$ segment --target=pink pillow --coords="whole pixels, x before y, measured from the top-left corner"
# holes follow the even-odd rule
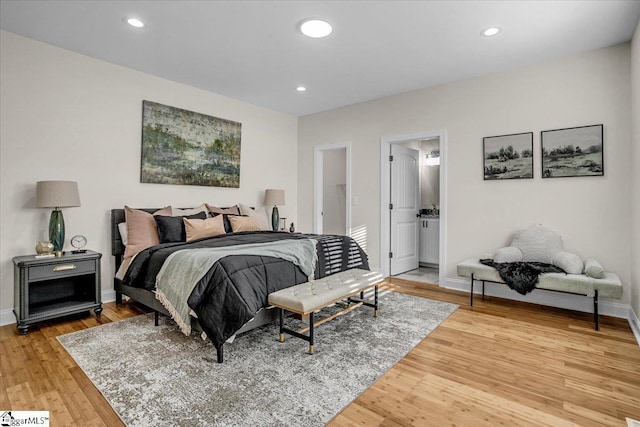
[[[252,217],[238,216],[233,216],[229,215],[228,219],[231,225],[233,232],[252,231],[259,231],[261,230],[260,226],[256,220]]]
[[[187,242],[198,239],[209,237],[213,237],[218,235],[225,234],[225,231],[223,219],[223,215],[218,215],[218,216],[201,220],[203,219],[194,219],[182,218],[185,226],[186,238]]]
[[[156,224],[153,215],[171,215],[171,207],[169,206],[159,210],[151,214],[147,212],[125,206],[125,213],[127,233],[127,245],[125,249],[124,258],[129,258],[141,251],[149,247],[159,244],[160,242]]]

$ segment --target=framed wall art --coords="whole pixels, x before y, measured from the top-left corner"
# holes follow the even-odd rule
[[[487,137],[483,138],[484,180],[523,179],[533,178],[533,132]]]
[[[141,183],[151,183],[229,187],[238,188],[240,183],[241,123],[206,115],[144,100],[143,106],[141,173]]]
[[[590,176],[604,176],[603,137],[603,124],[595,125],[544,131],[541,132],[542,165],[542,178]]]

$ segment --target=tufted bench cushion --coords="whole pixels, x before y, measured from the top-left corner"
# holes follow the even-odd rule
[[[269,304],[300,314],[307,314],[325,307],[333,303],[344,299],[374,286],[383,280],[382,274],[360,269],[351,269],[316,280],[291,287],[269,294],[268,298]]]
[[[314,328],[340,315],[348,312],[362,305],[374,308],[374,317],[378,316],[378,285],[385,279],[380,273],[359,269],[351,269],[319,279],[280,290],[269,295],[268,300],[270,304],[279,308],[279,323],[280,341],[284,342],[285,333],[309,342],[309,354],[314,354]],[[309,326],[296,331],[285,327],[283,314],[285,310],[291,312],[309,316]],[[314,321],[314,312],[343,300],[349,300],[346,308],[317,322]],[[364,301],[364,291],[374,287],[374,302]],[[352,298],[360,292],[360,299]],[[303,334],[308,330],[308,335]]]

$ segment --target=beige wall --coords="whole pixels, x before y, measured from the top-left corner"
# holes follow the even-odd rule
[[[631,47],[631,61],[632,103],[632,138],[631,161],[633,169],[631,196],[632,209],[631,266],[631,306],[635,312],[636,316],[640,317],[640,21],[635,32]]]
[[[631,226],[630,200],[631,183],[630,86],[630,45],[624,44],[581,54],[555,61],[402,94],[299,118],[298,177],[299,186],[298,211],[300,230],[305,231],[312,229],[313,187],[313,146],[347,140],[352,141],[352,195],[359,198],[360,204],[352,207],[352,227],[366,228],[371,267],[380,267],[380,138],[443,129],[447,130],[447,206],[440,206],[447,221],[447,243],[445,273],[448,278],[456,278],[456,264],[468,257],[482,255],[506,244],[514,231],[535,223],[541,223],[561,233],[567,250],[600,260],[606,269],[617,272],[626,286],[622,303],[629,303]],[[540,179],[540,130],[604,123],[605,177]],[[484,136],[507,134],[534,131],[534,180],[483,181],[482,158],[482,140]]]
[[[181,207],[198,205],[204,202],[228,206],[240,202],[262,206],[265,188],[282,188],[286,191],[287,205],[280,208],[281,215],[296,223],[297,173],[297,118],[94,59],[6,32],[0,32],[0,39],[0,103],[0,237],[0,313],[3,321],[12,321],[13,293],[12,256],[33,253],[36,242],[45,238],[50,209],[34,209],[35,184],[37,180],[64,179],[78,181],[82,207],[64,209],[68,238],[75,234],[84,234],[88,239],[88,248],[103,252],[103,290],[112,289],[113,259],[110,255],[109,210],[127,205],[153,207],[168,204]],[[141,108],[145,99],[242,123],[241,180],[239,189],[191,186],[140,184]]]

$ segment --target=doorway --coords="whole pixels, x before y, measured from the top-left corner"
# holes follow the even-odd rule
[[[351,172],[350,168],[351,160],[351,142],[342,143],[315,147],[314,154],[314,233],[321,234],[351,235]]]
[[[392,200],[398,197],[393,195],[394,191],[402,192],[403,183],[394,183],[392,176],[393,167],[390,155],[394,146],[402,146],[420,150],[420,176],[432,177],[429,186],[420,184],[420,207],[412,212],[418,228],[412,236],[419,241],[422,236],[419,251],[419,266],[400,276],[412,280],[434,283],[444,283],[446,258],[446,131],[440,130],[400,136],[386,137],[381,138],[381,187],[380,191],[381,197],[380,213],[381,221],[381,235],[380,256],[382,273],[386,276],[399,274],[402,269],[393,265],[393,259],[396,255],[392,250],[399,241],[403,246],[401,250],[406,251],[410,245],[415,244],[410,239],[400,238],[396,223],[393,219],[395,206],[392,206]],[[436,172],[439,183],[433,179]],[[428,240],[423,237],[429,231]],[[431,167],[439,162],[437,168]],[[432,191],[427,196],[426,191]],[[433,201],[439,199],[439,204]]]

